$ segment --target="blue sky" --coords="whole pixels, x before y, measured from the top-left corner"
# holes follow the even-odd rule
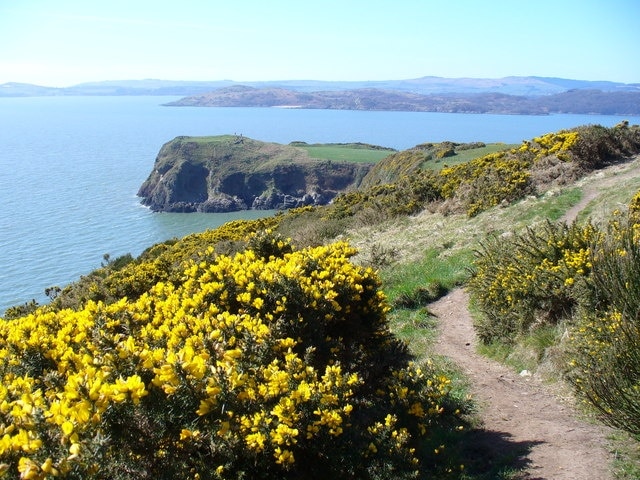
[[[11,81],[53,86],[68,86],[88,81],[155,78],[173,80],[230,80],[241,81],[300,79],[331,80],[380,80],[416,78],[426,76],[492,78],[530,75],[640,83],[640,0],[317,0],[179,0],[0,0],[0,84]]]

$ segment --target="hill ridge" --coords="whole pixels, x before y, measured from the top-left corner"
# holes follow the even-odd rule
[[[147,79],[139,80],[118,80],[87,82],[67,87],[52,87],[14,82],[10,82],[0,85],[0,96],[82,95],[193,95],[239,84],[260,88],[278,87],[303,92],[352,90],[362,88],[375,88],[424,94],[463,93],[502,93],[516,95],[545,95],[563,92],[573,88],[587,89],[640,91],[640,83],[630,83],[568,79],[549,77],[523,76],[510,76],[498,78],[448,77],[424,76],[419,78],[398,80],[351,81],[287,80],[243,81],[223,80],[203,81]]]

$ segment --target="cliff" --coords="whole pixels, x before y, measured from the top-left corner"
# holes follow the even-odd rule
[[[329,203],[338,193],[357,186],[370,168],[370,164],[312,159],[305,149],[294,146],[262,142],[240,136],[226,135],[211,137],[178,137],[162,146],[156,159],[153,170],[138,192],[143,204],[155,211],[186,212],[225,212],[250,209],[284,209],[307,205],[321,205]]]

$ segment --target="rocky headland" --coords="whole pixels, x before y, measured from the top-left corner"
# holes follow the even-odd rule
[[[162,146],[156,159],[153,170],[138,192],[143,204],[155,211],[174,212],[226,212],[253,209],[284,209],[309,205],[323,205],[328,203],[340,192],[357,187],[372,165],[364,163],[342,162],[314,159],[304,149],[295,146],[263,142],[236,135],[208,137],[178,137]]]

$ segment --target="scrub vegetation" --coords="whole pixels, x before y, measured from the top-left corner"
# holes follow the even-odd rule
[[[50,305],[31,303],[9,309],[0,322],[0,474],[8,478],[266,478],[448,478],[478,480],[491,477],[466,457],[465,441],[478,424],[457,367],[429,352],[436,331],[427,305],[453,288],[467,286],[477,310],[477,333],[482,342],[508,363],[514,351],[536,351],[531,370],[552,358],[557,376],[572,386],[577,397],[607,423],[631,435],[640,435],[640,325],[640,271],[640,195],[637,187],[617,187],[626,207],[611,207],[604,215],[567,224],[558,218],[581,198],[581,183],[603,168],[624,164],[640,152],[640,128],[623,123],[613,128],[589,126],[543,135],[518,145],[448,161],[475,149],[447,142],[384,155],[360,189],[339,195],[330,206],[298,208],[259,220],[231,222],[217,229],[154,245],[138,257],[106,258],[102,267],[63,288],[50,287]],[[504,458],[490,470],[510,479],[522,478],[512,459]]]

